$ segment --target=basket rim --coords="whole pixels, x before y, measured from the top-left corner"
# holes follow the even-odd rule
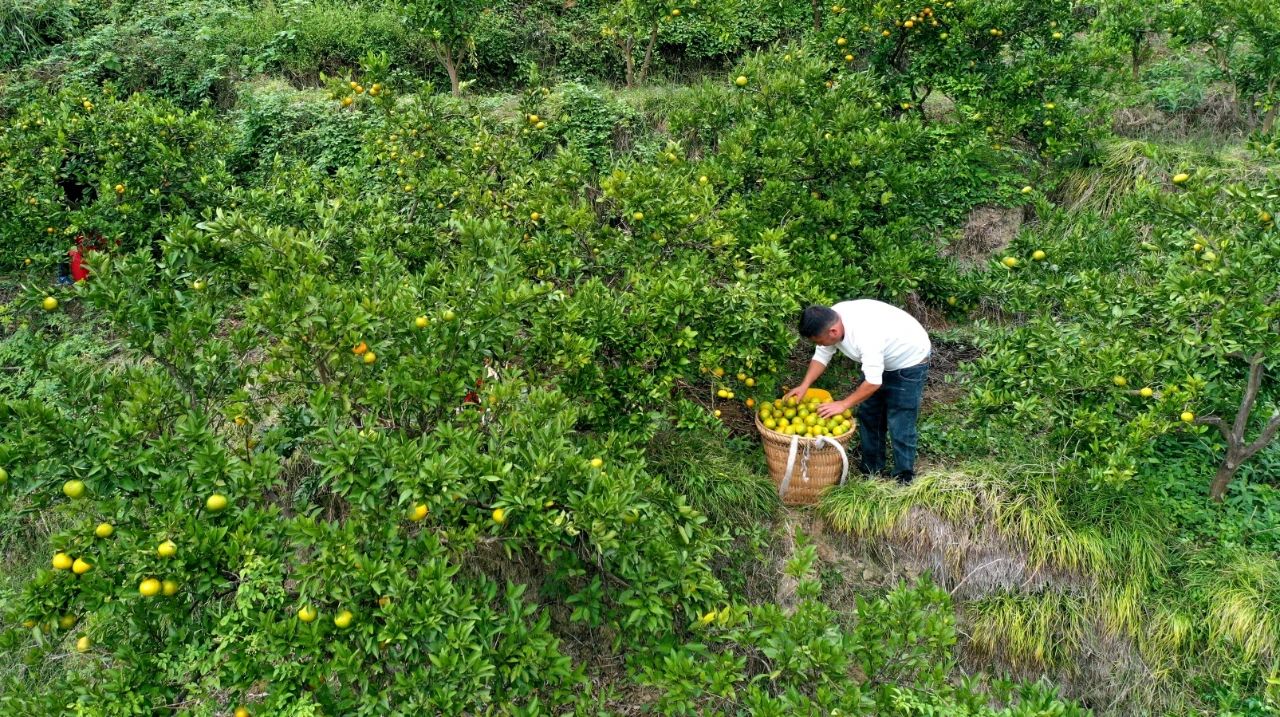
[[[759,412],[753,412],[753,419],[756,426],[761,435],[770,437],[780,441],[789,443],[792,438],[797,438],[802,442],[818,443],[818,437],[785,434],[764,426],[759,417]],[[856,417],[850,419],[852,426],[850,430],[845,433],[834,436],[823,436],[843,443],[857,432],[858,424]]]

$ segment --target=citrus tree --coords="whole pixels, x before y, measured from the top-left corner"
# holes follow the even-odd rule
[[[96,237],[129,248],[152,245],[171,221],[217,201],[232,181],[222,159],[228,145],[227,137],[206,112],[188,112],[169,102],[139,94],[121,98],[108,86],[99,91],[66,89],[53,95],[41,90],[0,129],[0,231],[12,239],[0,246],[0,260],[10,265],[33,257],[41,262],[65,251],[77,235]]]
[[[661,25],[668,23],[679,22],[688,8],[678,7],[679,3],[661,2],[654,0],[620,0],[616,2],[603,4],[600,22],[600,34],[620,57],[624,65],[626,86],[631,87],[644,83],[648,76],[658,41]],[[644,51],[637,70],[637,52]],[[696,9],[698,0],[692,0],[690,6]]]
[[[1160,435],[1207,432],[1210,425],[1220,428],[1226,443],[1226,456],[1208,491],[1213,500],[1222,500],[1241,463],[1268,443],[1280,426],[1275,391],[1262,391],[1262,377],[1280,355],[1277,327],[1279,286],[1273,270],[1280,248],[1273,212],[1278,192],[1274,176],[1263,184],[1245,185],[1219,179],[1213,171],[1188,168],[1171,176],[1140,183],[1129,223],[1108,231],[1091,222],[1076,231],[1097,231],[1092,240],[1126,257],[1123,267],[1093,265],[1082,237],[1069,236],[1049,246],[1016,246],[994,275],[995,287],[1008,310],[1028,313],[1027,324],[1007,333],[999,331],[976,366],[979,377],[971,401],[983,411],[1004,410],[1009,421],[1041,421],[1046,432],[1067,447],[1074,467],[1097,486],[1122,486],[1159,460]]]
[[[1134,81],[1139,78],[1142,66],[1151,56],[1151,38],[1158,35],[1169,21],[1169,15],[1176,11],[1166,3],[1141,2],[1134,0],[1106,0],[1098,4],[1097,27],[1102,33],[1123,49],[1129,60],[1129,69]]]
[[[398,6],[402,20],[409,29],[420,34],[428,48],[447,73],[453,96],[461,95],[460,66],[469,60],[474,60],[475,40],[473,33],[481,14],[485,9],[485,3],[480,0],[411,0]]]
[[[954,102],[960,118],[985,127],[997,146],[1001,136],[1021,136],[1053,156],[1077,153],[1090,137],[1089,105],[1100,82],[1089,60],[1089,49],[1075,36],[1086,29],[1069,1],[1027,2],[1012,0],[997,3],[960,0],[933,4],[888,0],[871,4],[862,11],[836,14],[821,35],[833,60],[848,68],[866,66],[880,83],[894,113],[914,112],[924,117],[926,101],[936,92],[945,94]]]

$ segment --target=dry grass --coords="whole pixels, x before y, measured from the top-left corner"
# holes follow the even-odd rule
[[[943,250],[943,254],[956,260],[962,267],[977,267],[983,265],[993,256],[1004,250],[1018,234],[1024,222],[1024,210],[1019,207],[982,206],[974,209],[963,227],[963,234],[959,240],[949,243]]]

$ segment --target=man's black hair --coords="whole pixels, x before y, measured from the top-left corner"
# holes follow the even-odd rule
[[[835,324],[839,317],[835,311],[825,306],[813,305],[804,309],[799,322],[799,332],[803,337],[811,339],[819,336]]]

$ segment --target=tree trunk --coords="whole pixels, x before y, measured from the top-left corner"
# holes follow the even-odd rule
[[[1141,48],[1142,50],[1143,37],[1141,33],[1138,33],[1134,36],[1131,48],[1131,62],[1132,76],[1135,81],[1140,80]]]
[[[1277,80],[1274,76],[1269,81],[1267,93],[1271,103],[1271,107],[1264,116],[1262,130],[1264,134],[1269,134],[1273,129],[1277,115],[1278,110],[1280,110],[1280,99],[1275,97],[1275,92]]]
[[[459,77],[456,65],[451,60],[446,63],[446,70],[449,76],[451,87],[451,92],[454,97],[460,97],[461,94]]]
[[[1261,385],[1265,369],[1263,363],[1264,355],[1260,353],[1246,359],[1250,365],[1248,380],[1235,420],[1231,426],[1218,416],[1202,416],[1194,419],[1195,424],[1216,426],[1227,445],[1226,454],[1210,487],[1210,497],[1215,502],[1222,502],[1229,486],[1240,466],[1268,445],[1280,432],[1280,411],[1271,416],[1256,439],[1250,443],[1245,442],[1245,434]]]
[[[821,17],[821,0],[812,0],[813,28],[815,32],[820,32],[822,28]]]
[[[625,75],[626,87],[629,89],[634,87],[635,83],[635,73],[633,52],[634,46],[634,39],[628,38],[621,43],[621,47],[623,51],[625,68]]]
[[[454,97],[459,97],[461,93],[458,69],[452,51],[447,45],[433,44],[433,48],[436,52],[438,58],[445,68],[450,80],[451,88],[451,92]]]
[[[1222,502],[1229,486],[1239,468],[1239,463],[1234,463],[1229,456],[1220,466],[1214,479],[1211,485],[1210,496],[1214,502]]]
[[[658,35],[658,23],[654,22],[651,28],[649,39],[646,47],[645,54],[639,77],[639,82],[643,83],[646,81]]]

